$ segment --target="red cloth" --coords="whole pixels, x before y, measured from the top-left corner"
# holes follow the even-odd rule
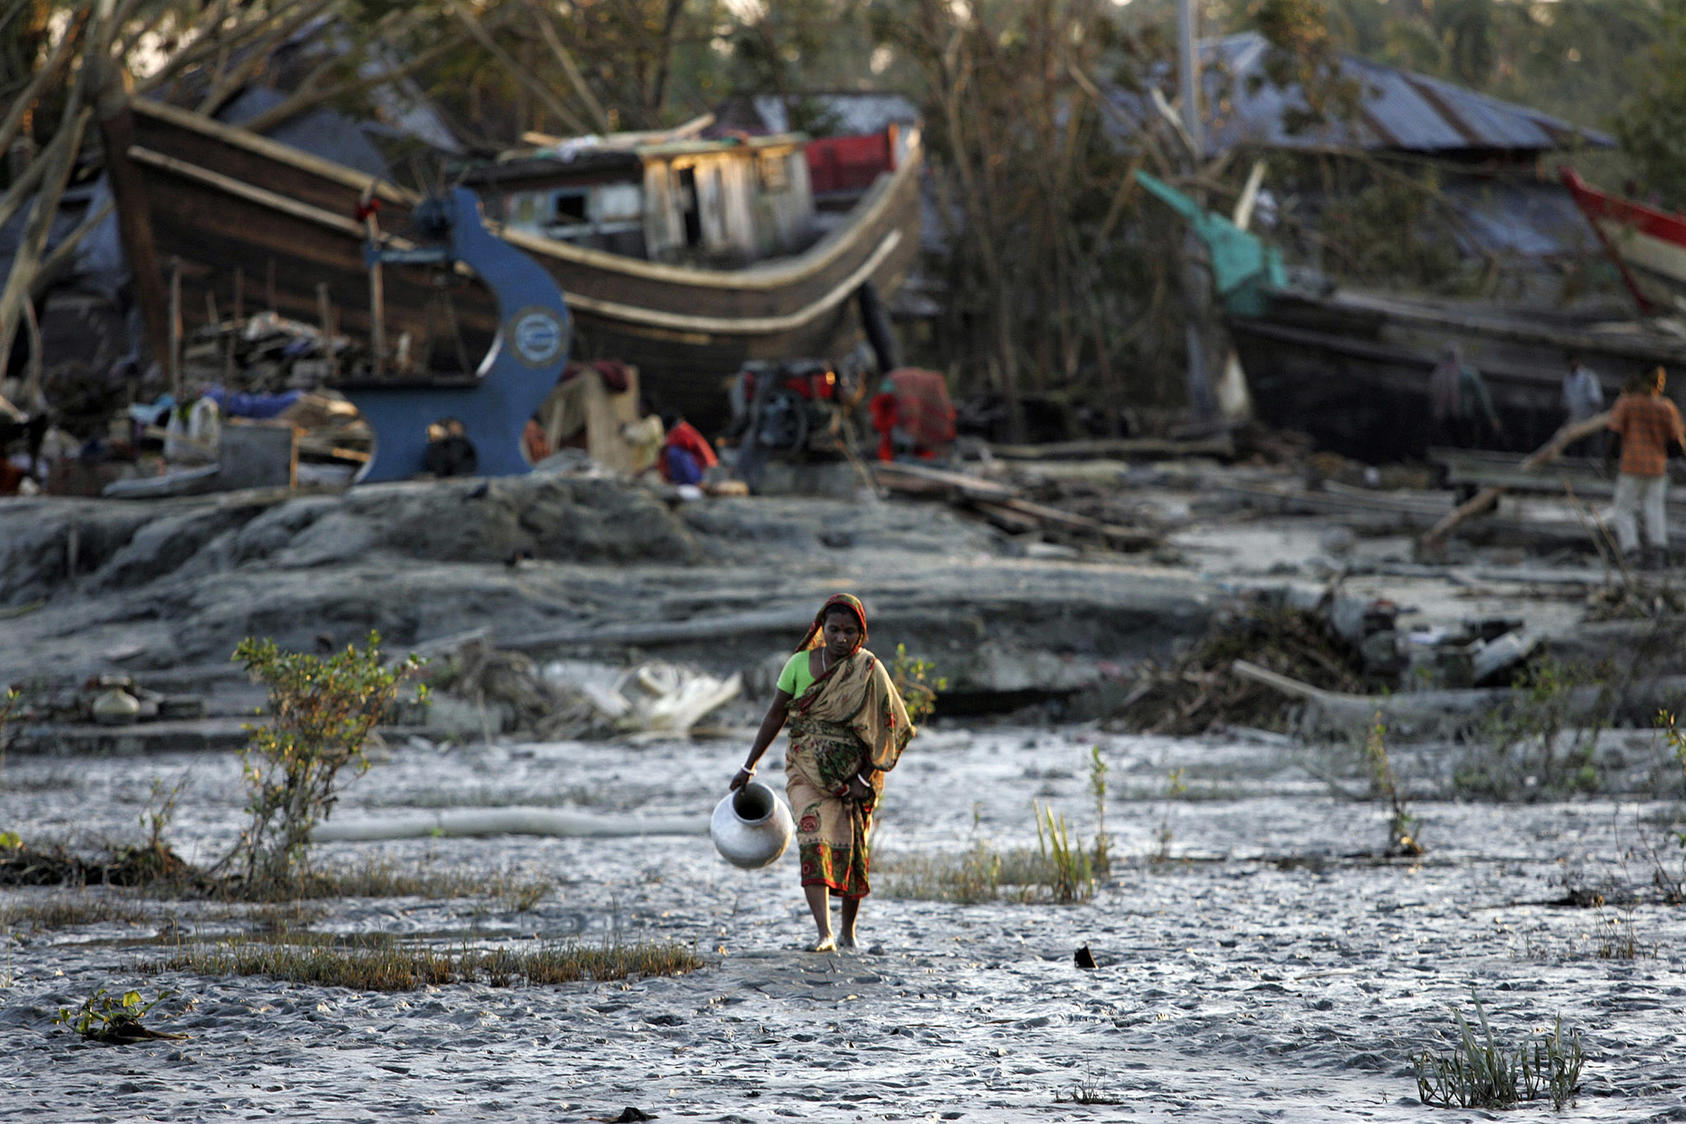
[[[691,455],[700,467],[705,470],[718,464],[718,458],[713,448],[698,430],[688,422],[681,420],[668,430],[663,448],[677,448]],[[658,463],[664,479],[668,476],[666,461],[663,457]]]
[[[910,441],[919,455],[930,456],[947,448],[956,438],[956,413],[948,396],[944,378],[940,372],[914,368],[902,368],[891,371],[885,378],[880,393],[871,400],[870,406],[874,427],[881,435],[878,454],[881,460],[893,459],[892,431],[899,431],[901,436]]]

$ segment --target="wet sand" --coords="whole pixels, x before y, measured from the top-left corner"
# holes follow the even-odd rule
[[[317,931],[407,935],[439,945],[670,939],[694,946],[707,965],[689,976],[555,987],[455,985],[407,993],[360,993],[259,979],[137,974],[171,924],[206,935],[230,929],[225,910],[203,904],[141,901],[153,921],[12,934],[0,970],[0,1120],[248,1120],[252,1118],[562,1120],[614,1119],[627,1105],[664,1120],[1134,1120],[1173,1116],[1210,1121],[1494,1119],[1491,1113],[1421,1107],[1408,1059],[1443,1044],[1474,986],[1506,1043],[1562,1018],[1586,1037],[1585,1089],[1567,1119],[1686,1120],[1686,1058],[1678,1019],[1686,994],[1686,910],[1654,904],[1599,912],[1553,906],[1570,882],[1649,881],[1646,859],[1622,859],[1663,806],[1635,797],[1505,806],[1430,800],[1444,747],[1397,755],[1428,852],[1420,861],[1371,859],[1386,844],[1383,808],[1334,796],[1273,739],[1177,740],[1117,736],[1086,729],[935,724],[890,778],[877,847],[883,861],[975,846],[1035,846],[1031,800],[1049,802],[1087,844],[1096,829],[1088,750],[1098,744],[1110,768],[1107,816],[1118,864],[1086,905],[957,904],[897,899],[881,871],[861,922],[868,951],[830,956],[799,951],[811,933],[791,854],[765,872],[730,868],[700,835],[601,839],[509,837],[322,844],[319,859],[353,864],[378,855],[404,865],[554,879],[556,888],[524,913],[497,899],[331,901]],[[704,820],[743,751],[748,731],[731,739],[643,746],[567,743],[451,748],[399,747],[348,789],[335,820],[449,806],[520,803]],[[32,838],[133,838],[153,780],[186,781],[170,840],[194,861],[216,858],[243,820],[235,757],[202,753],[125,761],[15,757],[5,764],[0,821]],[[125,1047],[90,1045],[50,1021],[100,987],[180,990],[148,1022],[190,1038]],[[1656,955],[1601,959],[1615,919]],[[40,901],[64,890],[9,890],[0,902]],[[1166,773],[1180,767],[1190,791],[1171,797]],[[1086,943],[1100,966],[1085,972],[1071,958]],[[763,778],[782,784],[775,750]]]

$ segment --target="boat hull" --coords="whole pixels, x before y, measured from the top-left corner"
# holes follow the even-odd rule
[[[1618,269],[1641,310],[1648,313],[1677,313],[1686,309],[1686,217],[1599,190],[1584,182],[1571,168],[1564,167],[1559,174]]]
[[[237,308],[272,307],[283,315],[315,324],[327,306],[338,331],[362,344],[370,341],[374,323],[361,208],[367,198],[379,204],[374,218],[389,246],[404,246],[418,198],[406,190],[197,114],[137,99],[107,129],[108,143],[124,165],[113,178],[138,291],[150,325],[167,324],[167,279],[176,274],[181,282],[180,318],[188,329]],[[640,367],[642,387],[656,403],[706,425],[725,422],[727,381],[747,360],[798,357],[837,358],[864,338],[855,294],[868,281],[887,299],[912,270],[918,251],[918,144],[908,160],[864,197],[848,222],[800,255],[734,270],[713,270],[657,264],[509,232],[505,240],[529,253],[558,281],[574,320],[576,358],[618,358]],[[410,267],[386,266],[382,278],[385,335],[390,349],[403,333],[429,352],[431,370],[448,374],[474,369],[494,338],[498,323],[492,293],[462,270],[440,287],[438,276]]]
[[[1658,365],[1686,370],[1686,339],[1622,323],[1609,325],[1567,315],[1516,312],[1343,293],[1318,297],[1274,296],[1264,317],[1230,317],[1229,327],[1259,415],[1273,425],[1308,432],[1319,447],[1371,463],[1424,457],[1432,444],[1445,441],[1432,420],[1428,385],[1431,372],[1446,345],[1459,344],[1466,362],[1481,372],[1504,428],[1503,439],[1488,435],[1478,447],[1522,453],[1544,444],[1565,420],[1560,391],[1568,354],[1577,354],[1599,375],[1607,402],[1614,400],[1626,376]]]

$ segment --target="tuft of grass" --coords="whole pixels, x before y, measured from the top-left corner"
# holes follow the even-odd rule
[[[1173,806],[1175,801],[1186,798],[1188,791],[1188,786],[1185,780],[1185,771],[1181,766],[1169,770],[1167,774],[1164,795],[1165,801],[1156,835],[1158,847],[1152,858],[1156,862],[1167,862],[1170,857],[1170,847],[1175,837],[1171,824]]]
[[[1055,873],[1052,889],[1056,901],[1067,904],[1088,900],[1092,896],[1095,882],[1091,860],[1079,841],[1072,843],[1064,816],[1056,816],[1050,807],[1033,805],[1036,814],[1038,841],[1042,855],[1051,863]]]
[[[1385,737],[1387,728],[1382,719],[1381,711],[1376,710],[1365,743],[1365,756],[1370,774],[1372,795],[1387,802],[1390,809],[1388,855],[1421,855],[1423,850],[1416,833],[1417,820],[1409,811],[1398,784],[1387,749]]]
[[[152,924],[156,918],[131,903],[100,896],[89,895],[78,897],[50,897],[41,901],[0,903],[0,925],[9,928],[28,927],[35,930],[72,928],[86,925],[106,923],[135,924]]]
[[[614,943],[596,947],[573,943],[541,944],[535,948],[447,949],[404,943],[387,936],[347,938],[308,932],[289,932],[262,939],[242,938],[206,946],[185,946],[172,955],[141,967],[144,972],[185,971],[208,976],[265,976],[305,984],[377,991],[399,991],[473,981],[506,987],[521,983],[536,986],[684,974],[702,967],[704,963],[689,946],[673,942]]]
[[[998,902],[1025,904],[1058,901],[1062,873],[1043,851],[1028,849],[999,850],[980,841],[969,850],[956,854],[921,854],[891,853],[874,858],[874,871],[884,876],[883,892],[888,896],[906,900],[942,901],[965,905]]]
[[[1091,746],[1090,789],[1095,801],[1097,824],[1096,834],[1093,846],[1093,869],[1098,876],[1105,877],[1111,872],[1110,835],[1106,826],[1106,802],[1108,790],[1107,776],[1109,767],[1103,758],[1100,746]]]
[[[1633,960],[1656,955],[1656,949],[1640,941],[1633,920],[1634,909],[1632,904],[1624,905],[1617,916],[1607,912],[1603,898],[1598,896],[1593,905],[1599,933],[1595,951],[1599,959]]]
[[[1084,1105],[1119,1105],[1125,1103],[1123,1099],[1109,1092],[1103,1084],[1092,1075],[1087,1075],[1068,1091],[1057,1092],[1055,1096],[1056,1103],[1070,1103]]]
[[[1555,1111],[1574,1104],[1585,1054],[1578,1030],[1564,1035],[1561,1015],[1556,1018],[1552,1032],[1534,1035],[1515,1048],[1498,1043],[1478,996],[1472,988],[1471,996],[1479,1026],[1479,1034],[1459,1009],[1451,1008],[1460,1032],[1451,1052],[1437,1055],[1426,1050],[1411,1059],[1421,1101],[1426,1105],[1468,1108],[1508,1108],[1535,1098],[1550,1097]]]

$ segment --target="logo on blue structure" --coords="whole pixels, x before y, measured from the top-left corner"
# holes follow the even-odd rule
[[[509,341],[520,361],[529,367],[541,367],[557,363],[565,356],[568,340],[568,329],[564,319],[551,310],[536,306],[522,309],[511,318],[506,330]]]

